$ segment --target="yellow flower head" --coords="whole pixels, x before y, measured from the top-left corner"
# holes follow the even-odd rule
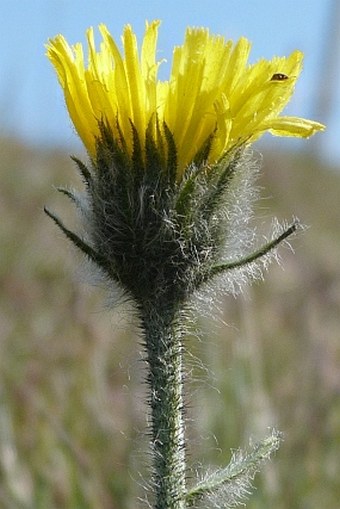
[[[286,136],[307,137],[324,128],[323,124],[295,117],[279,116],[292,96],[295,83],[301,71],[303,54],[296,50],[288,57],[275,57],[269,61],[263,59],[253,65],[247,64],[251,46],[247,39],[241,38],[235,45],[221,36],[211,35],[206,28],[187,28],[184,44],[174,48],[172,66],[169,81],[161,81],[157,79],[158,68],[161,62],[156,60],[156,50],[159,21],[147,23],[140,53],[138,49],[136,37],[130,25],[126,26],[122,37],[124,56],[120,51],[105,25],[98,26],[103,39],[98,52],[95,47],[93,28],[87,30],[88,50],[88,64],[86,65],[81,43],[70,46],[61,34],[50,40],[47,49],[47,55],[54,66],[63,89],[68,110],[75,127],[91,157],[96,157],[96,142],[100,135],[100,121],[109,126],[116,140],[124,143],[131,156],[133,148],[132,124],[135,129],[143,146],[148,128],[157,147],[164,144],[164,124],[171,133],[176,145],[179,177],[208,140],[212,139],[208,160],[209,164],[218,161],[228,150],[243,144],[249,144],[268,131],[275,135]]]

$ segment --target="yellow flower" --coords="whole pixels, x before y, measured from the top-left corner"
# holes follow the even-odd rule
[[[157,74],[160,62],[156,60],[156,51],[159,20],[147,24],[139,55],[136,37],[130,25],[126,26],[122,37],[124,56],[120,51],[105,25],[98,26],[103,39],[98,52],[95,47],[93,28],[87,30],[88,50],[88,65],[86,65],[81,43],[70,46],[61,34],[50,40],[47,49],[47,55],[54,66],[63,89],[68,110],[75,127],[91,157],[96,158],[96,140],[100,135],[99,125],[102,120],[108,125],[117,141],[121,143],[123,138],[130,156],[133,150],[132,129],[133,124],[143,146],[147,128],[158,147],[164,143],[164,122],[172,134],[176,145],[179,177],[211,136],[212,142],[208,158],[209,163],[217,162],[230,148],[252,142],[268,131],[275,135],[307,137],[324,128],[323,124],[295,117],[279,116],[292,96],[295,83],[301,71],[303,54],[296,50],[288,57],[275,57],[269,61],[263,59],[253,65],[247,64],[251,46],[247,39],[241,38],[235,45],[221,36],[211,35],[206,28],[187,28],[183,45],[174,49],[169,81],[158,81]]]

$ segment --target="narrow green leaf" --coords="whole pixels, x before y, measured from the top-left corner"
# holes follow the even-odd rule
[[[215,471],[209,474],[193,488],[187,492],[186,501],[189,507],[193,507],[198,502],[204,498],[213,498],[217,495],[221,506],[226,508],[233,507],[244,502],[252,485],[253,478],[264,462],[268,460],[278,449],[282,441],[282,434],[274,429],[271,434],[263,440],[255,444],[250,451],[246,451],[238,450],[233,453],[230,463],[224,468]]]
[[[56,224],[60,229],[73,244],[84,253],[87,257],[101,268],[111,275],[112,275],[112,271],[108,267],[106,261],[91,247],[82,239],[76,234],[67,228],[58,217],[51,212],[47,207],[44,207],[44,211]]]
[[[282,242],[286,239],[291,235],[296,232],[300,225],[298,221],[293,222],[283,233],[273,240],[262,246],[258,250],[246,257],[242,258],[242,259],[224,263],[214,266],[211,270],[209,276],[214,276],[220,274],[225,271],[235,269],[254,262],[274,249]]]
[[[169,181],[171,186],[175,185],[177,178],[178,163],[177,158],[177,150],[175,141],[172,133],[166,123],[167,122],[163,122],[163,128],[167,144],[167,173]]]
[[[71,156],[71,158],[76,164],[80,173],[83,178],[84,182],[89,186],[91,186],[93,182],[93,179],[90,171],[85,164],[76,157],[75,156]]]

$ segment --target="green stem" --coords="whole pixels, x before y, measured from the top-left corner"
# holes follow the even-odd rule
[[[169,306],[163,306],[158,302],[142,312],[142,325],[144,330],[147,355],[149,394],[149,401],[151,409],[151,423],[155,500],[154,505],[155,509],[185,509],[185,460],[184,437],[183,396],[182,345],[181,333],[176,318],[176,313],[169,311]]]

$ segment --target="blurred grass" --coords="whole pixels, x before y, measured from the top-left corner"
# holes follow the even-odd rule
[[[2,139],[0,143],[1,157],[0,220],[0,364],[0,507],[34,509],[132,509],[143,504],[135,500],[141,495],[148,458],[145,433],[146,424],[140,343],[133,322],[122,306],[112,314],[104,308],[105,293],[84,283],[86,268],[78,255],[43,213],[42,206],[47,204],[71,224],[76,224],[75,214],[63,198],[55,193],[52,185],[79,185],[72,162],[62,151],[35,150],[12,139]],[[272,265],[264,282],[249,289],[246,296],[238,299],[226,296],[221,306],[221,324],[201,319],[202,339],[188,338],[188,349],[202,359],[207,372],[189,358],[188,386],[193,394],[188,399],[189,432],[193,443],[188,454],[192,463],[226,464],[230,449],[246,443],[249,436],[262,438],[268,426],[276,426],[285,433],[285,441],[277,456],[257,482],[258,488],[248,508],[305,509],[336,508],[340,497],[340,377],[339,372],[340,350],[340,231],[340,174],[308,155],[266,154],[261,184],[265,190],[256,211],[261,220],[276,215],[281,219],[289,219],[293,214],[312,227],[292,242],[297,254],[282,249],[283,267]]]

